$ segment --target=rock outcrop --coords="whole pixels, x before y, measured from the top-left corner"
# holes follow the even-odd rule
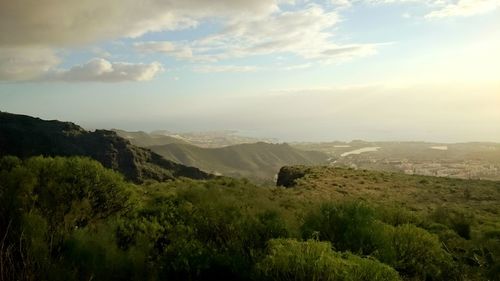
[[[301,178],[305,176],[309,171],[309,168],[305,166],[286,166],[281,168],[278,174],[277,182],[277,186],[283,186],[289,188],[294,187],[296,184],[296,180]]]

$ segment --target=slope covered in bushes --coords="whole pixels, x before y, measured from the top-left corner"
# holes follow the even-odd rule
[[[435,207],[434,202],[424,211],[395,206],[384,201],[373,201],[369,198],[334,199],[317,196],[313,186],[290,188],[255,186],[247,181],[224,178],[201,180],[182,179],[160,183],[155,182],[139,185],[126,182],[122,176],[87,158],[48,158],[38,157],[22,160],[15,157],[3,157],[0,164],[0,280],[354,280],[498,280],[500,265],[500,232],[492,220],[469,209],[470,213],[448,212],[447,206]]]
[[[203,148],[188,144],[173,143],[165,145],[149,146],[151,150],[172,161],[186,165],[196,167],[208,172],[222,174],[222,175],[240,178],[247,178],[256,182],[264,183],[271,183],[275,181],[275,177],[281,167],[287,165],[326,165],[328,156],[320,152],[299,150],[285,143],[281,144],[276,144],[261,142],[256,143],[241,144],[215,148]]]

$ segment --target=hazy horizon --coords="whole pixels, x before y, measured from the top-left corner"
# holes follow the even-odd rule
[[[86,128],[97,128],[151,131],[165,129],[182,132],[236,130],[244,135],[288,141],[380,140],[445,142],[450,143],[475,141],[500,142],[500,0],[476,0],[418,1],[348,0],[310,1],[304,0],[210,1],[146,0],[139,5],[134,1],[69,1],[55,0],[51,4],[2,1],[0,7],[0,111],[74,122]]]

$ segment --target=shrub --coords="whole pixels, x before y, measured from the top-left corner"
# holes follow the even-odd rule
[[[473,215],[465,213],[464,211],[449,208],[439,207],[431,214],[431,219],[438,223],[443,224],[454,230],[458,235],[467,240],[471,239],[471,226],[474,221]]]
[[[348,202],[339,204],[329,203],[323,204],[318,211],[310,213],[306,218],[301,230],[302,232],[302,237],[306,239],[310,238],[315,234],[319,234],[319,239],[323,241],[328,241],[332,242],[335,248],[342,251],[351,251],[357,253],[370,254],[382,247],[386,243],[381,225],[375,219],[375,215],[374,211],[363,203],[357,202]]]
[[[400,280],[399,276],[395,270],[386,265],[374,260],[360,258],[351,254],[341,254],[332,250],[330,243],[310,240],[305,242],[301,242],[290,239],[274,239],[269,242],[268,250],[268,254],[256,267],[259,276],[261,280],[291,280],[300,281],[304,280],[313,281],[359,281],[363,280],[378,281],[383,281]]]
[[[99,163],[91,159],[78,157],[65,158],[59,157],[53,158],[35,157],[22,161],[13,157],[5,157],[0,160],[0,226],[10,229],[3,237],[2,244],[15,251],[9,253],[17,263],[13,267],[18,274],[14,279],[28,279],[24,276],[30,275],[30,279],[53,279],[47,277],[50,272],[56,272],[55,264],[61,261],[64,247],[64,241],[69,238],[76,229],[80,229],[90,225],[94,226],[112,216],[128,210],[131,204],[128,185],[119,174],[105,168]]]
[[[385,223],[390,224],[388,225],[396,226],[404,224],[414,224],[418,225],[420,222],[419,218],[413,213],[402,207],[394,206],[384,206],[376,208],[376,214],[377,218]]]
[[[485,269],[484,276],[486,278],[493,281],[500,281],[500,230],[497,229],[493,230],[485,230],[478,241],[475,241],[477,249],[474,254],[474,258],[478,259],[479,257],[480,262]]]
[[[1,213],[10,213],[14,216],[13,211],[24,213],[35,211],[49,222],[50,228],[70,231],[76,227],[82,227],[89,223],[98,221],[125,210],[129,207],[129,200],[130,193],[121,175],[105,168],[98,162],[90,159],[77,157],[67,158],[56,157],[52,158],[35,157],[24,161],[23,165],[2,171],[0,178],[2,185],[3,195],[0,199],[4,206],[8,206]]]
[[[54,274],[48,279],[55,280],[69,280],[73,279],[88,280],[147,280],[153,270],[147,269],[146,256],[144,252],[147,248],[145,247],[138,251],[134,248],[124,251],[118,248],[113,232],[113,225],[105,225],[95,230],[91,230],[87,228],[77,230],[65,241],[63,253],[64,263],[58,268],[63,268],[72,275],[65,278],[57,278]]]
[[[450,255],[442,249],[437,236],[413,225],[406,224],[393,228],[391,236],[391,244],[394,250],[395,256],[395,262],[391,265],[404,276],[420,278],[418,280],[453,280],[452,271],[452,259]]]

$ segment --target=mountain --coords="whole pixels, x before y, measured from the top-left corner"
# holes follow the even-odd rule
[[[206,148],[216,148],[240,144],[262,142],[277,142],[273,139],[263,139],[244,136],[240,136],[237,131],[214,131],[198,132],[176,133],[164,130],[154,131],[150,133],[142,132],[129,132],[122,130],[115,129],[114,131],[118,133],[121,136],[130,140],[132,144],[144,147],[155,145],[162,145],[174,143],[184,143]]]
[[[148,147],[153,151],[161,155],[165,158],[182,164],[196,167],[208,172],[215,173],[219,173],[223,175],[237,177],[245,177],[253,180],[262,181],[273,181],[276,174],[281,167],[285,165],[320,165],[326,163],[327,156],[320,152],[303,151],[292,147],[287,144],[275,144],[259,142],[257,143],[236,145],[219,148],[203,148],[192,145],[184,144],[171,144]]]
[[[182,165],[165,159],[150,150],[132,145],[129,141],[119,136],[115,132],[106,130],[87,131],[73,123],[53,120],[49,121],[27,116],[0,112],[0,155],[13,155],[23,158],[37,155],[52,156],[86,156],[101,162],[104,166],[120,172],[129,180],[139,182],[150,179],[161,181],[178,177],[186,177],[196,179],[205,179],[213,176],[194,168]]]
[[[120,136],[130,141],[134,145],[144,147],[169,144],[174,143],[187,143],[187,142],[179,138],[168,135],[162,134],[152,134],[154,133],[149,134],[142,131],[132,132],[116,129],[111,130],[115,132]]]

